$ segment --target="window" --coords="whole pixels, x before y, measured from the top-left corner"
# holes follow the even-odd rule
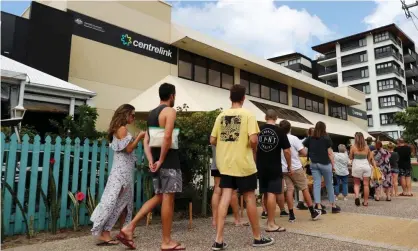
[[[389,39],[390,38],[389,36],[389,32],[387,31],[385,32],[383,32],[375,35],[374,38],[374,42],[376,43],[384,41]]]
[[[335,102],[328,100],[329,112],[329,116],[340,119],[347,120],[347,108],[345,105]]]
[[[380,114],[381,125],[388,125],[395,124],[394,119],[394,117],[395,113],[389,113],[385,114]]]
[[[363,68],[359,68],[351,70],[344,71],[342,74],[343,80],[345,82],[354,80],[364,78],[368,78],[369,76],[369,74],[368,67],[361,67]]]
[[[351,65],[358,63],[365,62],[368,60],[367,51],[363,51],[358,53],[348,55],[341,58],[341,62],[342,66],[346,66]]]
[[[405,109],[408,105],[406,100],[404,100],[404,107]]]
[[[370,88],[370,84],[368,83],[361,83],[363,84],[352,85],[352,87],[360,91],[361,91],[366,94],[370,94],[371,92]]]
[[[233,86],[234,80],[234,68],[204,57],[194,54],[188,52],[183,50],[179,50],[178,75],[179,77],[214,86],[229,89]]]
[[[184,51],[180,50],[179,58],[178,73],[179,77],[185,78],[188,79],[192,79],[193,76],[192,75],[193,70],[192,67],[192,54],[188,53]]]
[[[406,86],[402,84],[400,85],[401,87],[401,91],[404,93],[406,93]]]
[[[285,66],[286,64],[286,62],[278,62],[280,63],[276,63],[282,66]]]
[[[389,132],[384,132],[390,137],[391,137],[396,140],[397,139],[399,138],[399,134],[398,131],[387,131]]]
[[[377,75],[379,75],[391,73],[395,73],[399,75],[401,71],[400,66],[392,62],[387,62],[385,63],[384,63],[376,65],[376,71]]]
[[[301,59],[299,58],[297,59],[289,60],[288,65],[297,64],[295,63],[300,63],[301,61]]]
[[[372,103],[370,98],[366,99],[366,110],[372,110]]]
[[[301,109],[323,114],[325,113],[324,108],[324,98],[303,91],[295,88],[292,88],[292,106]]]
[[[288,105],[287,90],[287,86],[269,79],[241,70],[240,73],[241,78],[240,79],[240,84],[245,86],[247,89],[247,94],[252,96],[257,97]],[[233,68],[232,71],[233,74]]]
[[[362,38],[364,39],[360,39],[359,42],[359,46],[362,47],[367,45],[367,41],[366,38]]]
[[[393,96],[389,96],[381,97],[379,99],[379,105],[381,108],[392,107],[396,106],[402,108],[403,108],[404,105],[403,98],[397,95],[391,95]]]
[[[360,62],[366,62],[367,60],[367,53],[365,54],[361,54],[360,57]]]
[[[368,123],[368,127],[373,127],[373,116],[371,115],[367,115]]]
[[[401,91],[401,85],[402,85],[398,79],[394,78],[390,79],[385,79],[377,81],[378,87],[378,91],[382,92],[383,91],[391,90],[395,89]]]

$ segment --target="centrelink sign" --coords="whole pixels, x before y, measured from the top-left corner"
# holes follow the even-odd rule
[[[67,11],[73,15],[74,24],[73,29],[73,34],[82,37],[112,46],[159,60],[173,64],[177,64],[177,48],[173,46],[151,38],[133,32],[105,22],[73,11],[69,10]]]

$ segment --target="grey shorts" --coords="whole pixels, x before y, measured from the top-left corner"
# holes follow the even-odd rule
[[[154,193],[156,194],[173,193],[177,193],[182,192],[182,173],[180,169],[167,169],[163,168],[165,169],[160,169],[153,177],[153,181]]]

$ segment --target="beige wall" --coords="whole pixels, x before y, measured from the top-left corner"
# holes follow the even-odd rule
[[[161,61],[77,36],[73,35],[69,71],[69,81],[81,87],[94,91],[98,94],[93,100],[92,105],[98,109],[99,115],[96,127],[100,130],[106,130],[114,110],[120,105],[129,102],[145,90],[170,74],[177,77],[177,66]],[[69,10],[70,9],[135,32],[168,43],[170,36],[170,5],[160,2],[67,2]]]

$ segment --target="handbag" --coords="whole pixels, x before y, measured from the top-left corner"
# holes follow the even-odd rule
[[[165,133],[165,129],[160,127],[150,127],[149,126],[148,131],[150,138],[149,143],[150,147],[160,148],[162,145],[164,138]],[[172,143],[170,149],[179,149],[178,138],[180,131],[180,129],[176,128],[174,128],[172,134]]]

